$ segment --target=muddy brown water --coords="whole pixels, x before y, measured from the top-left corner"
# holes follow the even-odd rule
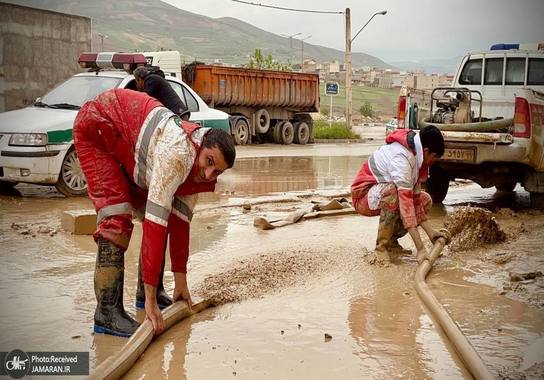
[[[230,285],[231,302],[207,310],[179,324],[157,339],[125,377],[138,379],[311,378],[470,378],[458,357],[418,299],[412,281],[417,262],[411,257],[393,257],[393,265],[385,269],[365,263],[374,245],[378,218],[350,216],[308,221],[271,231],[256,230],[252,225],[254,216],[278,217],[319,196],[319,191],[342,192],[348,187],[363,158],[354,156],[318,156],[314,157],[269,157],[243,158],[220,182],[217,195],[204,197],[192,225],[191,255],[189,265],[189,280],[194,298],[210,295],[209,290],[221,293],[223,285]],[[95,302],[92,284],[96,247],[90,236],[72,236],[61,231],[53,235],[37,232],[40,224],[58,230],[62,211],[92,207],[86,198],[64,199],[52,190],[20,184],[17,193],[0,195],[0,252],[3,264],[0,268],[0,351],[22,350],[90,351],[92,368],[123,346],[125,339],[91,334]],[[494,375],[540,377],[544,360],[544,283],[541,279],[513,285],[508,279],[508,271],[543,270],[544,216],[528,209],[528,195],[521,189],[507,196],[475,185],[452,186],[444,206],[434,206],[430,221],[438,228],[456,206],[477,205],[492,211],[506,231],[519,231],[502,244],[461,251],[446,251],[429,276],[429,285],[466,334]],[[144,316],[133,307],[141,226],[137,225],[126,258],[125,307],[141,319]],[[239,207],[218,207],[272,193],[292,199],[288,202],[258,204],[246,213]],[[14,223],[28,223],[30,232],[27,236],[10,226]],[[228,276],[238,269],[239,277],[229,283]],[[171,274],[167,274],[166,287],[171,291]],[[508,206],[514,213],[498,211]],[[409,237],[400,242],[409,247]],[[306,193],[295,202],[296,194]]]

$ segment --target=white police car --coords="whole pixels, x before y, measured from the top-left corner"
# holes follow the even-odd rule
[[[128,88],[135,89],[135,79],[130,73],[135,67],[146,64],[146,58],[141,54],[115,53],[83,53],[79,59],[80,66],[94,70],[75,75],[36,101],[32,106],[0,114],[0,186],[13,186],[21,182],[48,185],[55,185],[59,192],[67,196],[86,194],[86,182],[80,167],[74,148],[72,134],[73,123],[80,107],[87,101],[92,99],[100,93],[113,88]],[[191,114],[190,120],[203,126],[223,129],[230,133],[228,113],[210,108],[193,90],[180,80],[174,77],[166,76],[170,84],[187,106]]]

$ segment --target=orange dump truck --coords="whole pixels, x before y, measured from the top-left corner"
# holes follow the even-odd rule
[[[305,144],[313,141],[313,123],[309,113],[319,111],[319,76],[314,74],[229,67],[193,63],[183,68],[183,79],[209,106],[229,113],[231,132],[237,144],[241,145],[256,142],[269,141],[284,144],[298,143]]]

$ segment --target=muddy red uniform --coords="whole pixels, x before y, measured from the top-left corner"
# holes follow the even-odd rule
[[[132,220],[133,211],[145,206],[141,252],[143,281],[147,284],[157,286],[167,235],[170,239],[170,252],[173,272],[186,272],[189,244],[189,225],[196,200],[196,193],[213,191],[217,182],[197,183],[193,180],[198,171],[196,162],[202,141],[207,131],[194,123],[182,122],[159,102],[144,93],[121,89],[115,89],[104,92],[81,108],[74,125],[74,142],[80,163],[87,180],[89,194],[98,214],[98,227],[94,235],[95,239],[102,236],[124,250],[128,247],[133,227]]]
[[[411,130],[403,129],[391,133],[386,139],[386,144],[376,151],[360,169],[351,187],[354,208],[361,214],[367,216],[378,216],[382,207],[386,207],[393,211],[399,211],[404,228],[416,227],[421,223],[427,220],[427,213],[432,205],[432,200],[428,193],[421,191],[421,183],[428,178],[428,167],[423,162],[423,149],[418,135]]]

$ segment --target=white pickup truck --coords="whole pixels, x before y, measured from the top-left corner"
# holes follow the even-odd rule
[[[530,194],[531,206],[544,208],[544,44],[535,44],[531,46],[498,44],[493,46],[489,51],[467,54],[462,60],[454,77],[452,87],[435,89],[431,92],[403,88],[399,99],[398,128],[410,128],[419,129],[431,124],[442,130],[446,144],[445,155],[431,168],[427,189],[435,202],[442,202],[447,194],[450,180],[458,178],[469,179],[486,188],[495,186],[499,191],[512,191],[519,182]]]

